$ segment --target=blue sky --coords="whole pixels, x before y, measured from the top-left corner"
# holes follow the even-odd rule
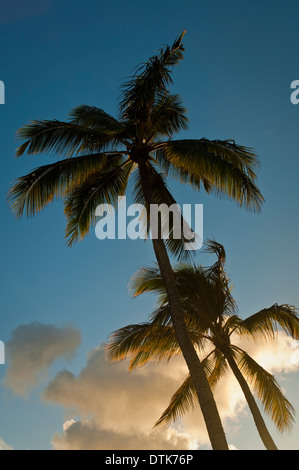
[[[175,69],[173,90],[180,93],[189,112],[190,127],[179,136],[184,138],[234,139],[237,143],[255,148],[260,157],[259,185],[266,202],[260,215],[251,214],[240,209],[232,202],[197,193],[174,182],[170,184],[179,203],[204,203],[204,238],[214,237],[226,247],[229,270],[242,317],[274,303],[299,305],[298,284],[298,139],[299,107],[290,103],[290,83],[299,78],[297,55],[299,6],[297,1],[196,1],[180,2],[172,0],[94,2],[90,0],[29,0],[25,9],[21,0],[1,2],[0,35],[0,78],[6,86],[6,104],[0,106],[2,171],[0,176],[1,246],[1,319],[0,338],[6,343],[17,326],[35,321],[46,324],[72,325],[82,333],[82,343],[70,365],[60,361],[50,368],[50,378],[64,366],[77,375],[85,364],[88,351],[103,342],[113,330],[129,323],[144,321],[153,307],[153,298],[130,299],[127,288],[128,281],[137,268],[153,261],[151,244],[140,241],[98,241],[93,230],[83,242],[68,249],[64,239],[64,220],[62,204],[55,203],[33,219],[16,221],[10,212],[6,200],[6,193],[13,180],[37,166],[53,161],[53,156],[15,157],[15,131],[32,119],[65,119],[68,112],[79,104],[96,105],[112,114],[116,114],[120,85],[138,64],[148,59],[161,45],[169,43],[186,28],[184,61]],[[45,382],[26,399],[14,397],[4,386],[0,388],[1,438],[15,448],[49,448],[52,435],[62,427],[63,411],[59,405],[43,403],[40,397]],[[250,441],[257,449],[261,446],[249,418],[243,417],[239,433],[230,436],[236,446],[242,448]],[[283,388],[298,411],[298,373],[283,375]],[[280,447],[298,449],[296,429],[289,435],[275,437]],[[0,377],[4,377],[8,366],[0,366]],[[200,262],[206,259],[198,252],[196,260]],[[32,432],[27,432],[29,419]]]

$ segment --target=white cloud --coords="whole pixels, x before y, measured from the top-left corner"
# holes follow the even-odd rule
[[[253,343],[252,341],[243,342],[239,345],[247,350],[261,366],[273,374],[280,373],[291,373],[297,371],[299,367],[299,342],[294,340],[281,331],[276,334],[274,339],[265,345]]]
[[[26,395],[30,389],[37,385],[39,379],[45,376],[50,365],[57,359],[61,357],[65,357],[70,358],[81,343],[81,335],[77,330],[71,327],[57,327],[53,325],[46,325],[38,322],[20,326],[13,331],[11,340],[6,344],[6,350],[8,367],[4,382],[5,386],[12,389],[15,394],[22,396]]]
[[[13,450],[13,447],[10,446],[4,442],[2,438],[0,438],[0,451],[3,450]]]
[[[265,344],[260,343],[247,339],[245,340],[238,337],[233,338],[233,343],[242,348],[256,360],[260,365],[273,374],[278,378],[281,386],[281,379],[280,374],[284,375],[298,371],[299,367],[298,352],[298,342],[295,342],[283,332],[278,332],[274,339]],[[231,434],[236,435],[241,431],[241,421],[244,416],[250,415],[244,396],[238,383],[230,370],[217,385],[214,391],[215,399],[224,425],[225,431],[229,429]],[[186,414],[183,421],[184,427],[195,439],[200,439],[202,434],[198,427],[199,418],[201,413],[197,406],[194,412]]]

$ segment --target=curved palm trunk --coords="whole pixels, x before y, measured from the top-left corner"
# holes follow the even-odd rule
[[[263,418],[259,409],[252,393],[244,377],[238,367],[234,359],[231,354],[226,354],[227,361],[243,392],[251,412],[259,434],[267,450],[278,450],[267,428]]]
[[[184,320],[184,313],[182,308],[175,277],[168,255],[163,239],[152,239],[155,253],[160,270],[167,292],[172,319],[178,342],[195,386],[199,402],[207,429],[213,450],[229,450],[227,442],[221,421],[211,389],[201,363],[192,343]],[[141,182],[146,202],[149,208],[152,200],[152,195],[149,176],[146,163],[142,158],[138,163]]]

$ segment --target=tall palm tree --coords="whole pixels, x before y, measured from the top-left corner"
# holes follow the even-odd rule
[[[172,68],[182,60],[184,48],[182,42],[184,33],[174,41],[173,46],[166,46],[139,68],[133,76],[124,84],[117,118],[96,107],[82,105],[73,110],[68,121],[46,120],[33,121],[18,131],[19,138],[26,141],[17,149],[17,156],[53,152],[60,157],[59,161],[35,169],[15,182],[8,195],[13,212],[19,217],[26,213],[28,217],[34,215],[55,199],[60,197],[64,200],[67,223],[66,236],[70,245],[84,237],[95,220],[95,208],[102,203],[116,204],[118,197],[125,194],[130,182],[135,200],[146,205],[148,215],[151,203],[172,205],[175,201],[166,184],[167,175],[174,176],[198,190],[202,187],[207,191],[226,196],[248,210],[259,211],[263,202],[263,198],[256,184],[257,176],[258,158],[252,149],[238,145],[232,140],[170,140],[174,133],[187,128],[188,118],[179,96],[169,91]],[[162,237],[153,240],[154,251],[168,293],[173,323],[182,352],[192,376],[203,413],[213,449],[228,449],[226,440],[214,399],[183,319],[182,309],[175,279],[169,259],[167,249],[176,256],[184,255],[183,240],[177,240],[170,236],[166,241]]]
[[[295,308],[288,305],[275,305],[264,309],[243,320],[237,315],[237,307],[231,293],[230,281],[224,270],[225,258],[225,247],[214,241],[208,241],[206,251],[217,254],[217,262],[209,268],[205,268],[192,265],[179,265],[175,270],[176,280],[185,315],[185,319],[191,340],[203,357],[202,364],[212,388],[230,367],[242,390],[254,419],[259,434],[267,450],[278,450],[269,432],[255,399],[251,387],[262,402],[264,409],[271,417],[278,430],[282,431],[290,427],[293,421],[294,409],[283,393],[274,377],[257,363],[245,350],[233,343],[235,338],[253,337],[256,341],[272,338],[279,327],[294,338],[299,340],[299,317]],[[150,361],[168,359],[182,354],[174,332],[165,285],[158,267],[141,269],[133,280],[133,290],[136,296],[146,292],[154,292],[159,294],[158,306],[152,315],[151,322],[123,327],[112,334],[106,348],[107,357],[114,362],[131,356],[130,370],[142,365]],[[169,405],[156,424],[174,420],[192,407],[194,403],[195,389],[190,373],[173,396]],[[205,354],[207,347],[211,352]]]

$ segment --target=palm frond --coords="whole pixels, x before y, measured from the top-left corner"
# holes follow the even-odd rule
[[[153,151],[154,158],[157,163],[165,176],[173,178],[177,180],[183,184],[189,185],[198,192],[202,187],[208,193],[212,192],[214,188],[212,184],[209,180],[205,175],[198,176],[194,172],[190,172],[188,168],[179,167],[179,168],[172,164],[171,160],[166,158],[166,153],[164,147],[169,143],[162,142],[154,145]]]
[[[139,269],[133,276],[130,281],[129,288],[133,296],[136,297],[144,293],[153,292],[160,294],[166,294],[166,289],[158,265],[154,264],[153,266],[145,267]]]
[[[205,253],[211,254],[215,254],[217,257],[219,263],[223,266],[225,265],[226,259],[226,254],[224,246],[221,244],[212,239],[208,239],[205,243],[205,247],[203,251]]]
[[[21,217],[25,211],[27,216],[32,216],[42,210],[45,206],[56,198],[62,198],[73,184],[79,184],[92,174],[100,171],[113,162],[118,161],[122,158],[118,155],[109,155],[105,154],[94,154],[66,159],[47,165],[42,166],[35,169],[25,176],[18,178],[8,192],[8,200],[13,213],[18,217]]]
[[[169,138],[176,132],[182,129],[187,129],[188,123],[188,119],[186,115],[187,111],[183,105],[179,95],[166,92],[162,94],[159,94],[150,115],[150,124],[146,140],[148,142],[154,139],[169,137]]]
[[[168,46],[161,50],[159,54],[155,55],[137,69],[135,75],[125,83],[122,89],[122,99],[120,105],[120,111],[121,119],[134,119],[138,122],[146,121],[154,104],[157,94],[167,91],[166,86],[172,83],[171,76],[171,68],[177,64],[183,57],[182,53],[184,49],[182,43],[182,39],[185,32],[183,32],[174,42],[172,46]]]
[[[274,376],[264,369],[251,357],[244,351],[239,348],[235,348],[237,353],[235,357],[240,369],[245,376],[249,384],[262,402],[265,411],[271,418],[279,432],[281,432],[292,427],[294,420],[294,409],[283,393]]]
[[[71,123],[104,133],[111,136],[116,141],[123,144],[128,148],[130,145],[130,141],[134,135],[132,124],[123,121],[121,122],[103,110],[94,106],[79,105],[69,113]]]
[[[179,264],[174,270],[179,291],[182,302],[186,311],[196,319],[197,327],[203,330],[211,328],[225,312],[231,313],[231,302],[222,284],[210,278],[210,274],[207,269],[200,266]]]
[[[160,305],[157,309],[152,312],[148,320],[154,324],[169,326],[173,325],[172,324],[172,320],[171,311],[169,305],[170,304],[165,304],[165,302],[158,302]]]
[[[160,150],[160,159],[166,159],[171,165],[171,170],[175,175],[177,174],[182,182],[190,184],[196,189],[200,189],[203,184],[207,192],[213,191],[218,196],[225,196],[236,201],[242,207],[258,212],[260,211],[264,200],[256,184],[257,175],[256,170],[259,165],[258,159],[254,152],[249,148],[237,145],[230,141],[210,141],[206,139],[199,140],[181,140],[171,141],[159,144]]]
[[[183,383],[173,395],[169,405],[162,414],[158,421],[154,425],[158,426],[164,423],[169,423],[174,422],[193,408],[197,398],[195,386],[189,373]],[[221,354],[214,350],[201,361],[205,373],[211,386],[214,386],[226,371],[227,367],[226,363]]]
[[[227,317],[223,325],[224,332],[230,336],[237,327],[238,329],[239,324],[243,321],[237,314],[233,314],[233,315]]]
[[[131,357],[130,368],[128,369],[132,370],[143,365],[149,361],[156,361],[169,360],[173,357],[181,354],[173,327],[165,326],[161,324],[151,323],[142,323],[124,327],[112,333],[105,348],[106,356],[110,361],[115,362]]]
[[[97,153],[107,149],[115,147],[116,143],[112,134],[102,130],[92,129],[92,133],[90,128],[70,122],[63,122],[56,120],[43,120],[41,121],[32,121],[31,123],[20,128],[17,133],[17,137],[22,140],[27,140],[15,151],[18,157],[25,153],[30,154],[34,154],[50,152],[54,152],[58,155],[68,157],[85,153]]]
[[[228,275],[225,271],[226,253],[223,245],[219,243],[212,239],[210,239],[205,242],[205,246],[203,252],[210,254],[213,254],[217,256],[217,261],[211,266],[205,268],[205,272],[207,276],[212,283],[215,288],[215,293],[218,292],[218,296],[220,301],[220,306],[223,316],[227,315],[230,316],[235,315],[238,309],[236,302],[232,295],[232,291],[230,283],[230,279]]]
[[[204,268],[190,264],[185,264],[181,263],[173,268],[181,301],[187,319],[196,325],[199,330],[202,331],[213,327],[213,324],[224,312],[228,314],[235,310],[235,303],[228,295],[222,286],[212,281]],[[159,307],[166,307],[168,304],[168,298],[164,283],[158,267],[155,265],[152,267],[145,267],[140,269],[132,278],[129,286],[131,291],[134,296],[138,296],[146,292],[156,293],[158,296],[158,302]]]
[[[181,417],[190,410],[194,408],[194,402],[196,399],[196,391],[190,374],[188,374],[183,383],[179,388],[173,395],[170,402],[169,406],[165,410],[155,424],[155,427],[160,425],[163,423],[168,423],[176,421],[177,419]]]
[[[216,386],[216,385],[223,377],[227,372],[228,368],[227,362],[226,361],[222,353],[217,349],[216,349],[209,354],[211,354],[210,365],[211,363],[213,367],[209,366],[210,370],[207,369],[206,371],[209,383],[212,388]],[[205,363],[205,360],[202,362]]]
[[[123,130],[122,124],[116,119],[112,116],[107,113],[103,110],[94,106],[80,105],[75,108],[69,113],[70,122],[77,125],[94,130],[104,131],[112,135]]]
[[[256,340],[265,339],[272,339],[280,328],[295,339],[299,340],[299,319],[298,310],[296,307],[289,305],[281,305],[275,304],[269,308],[266,308],[248,317],[239,324],[236,328],[236,333],[242,336],[250,335]]]
[[[118,197],[124,195],[127,187],[129,176],[135,163],[127,160],[121,164],[118,164],[106,171],[101,171],[90,176],[83,182],[73,188],[68,192],[65,204],[65,214],[67,218],[66,236],[69,246],[85,237],[88,232],[91,225],[95,223],[96,219],[96,209],[99,204],[110,204],[116,206],[118,201]]]

